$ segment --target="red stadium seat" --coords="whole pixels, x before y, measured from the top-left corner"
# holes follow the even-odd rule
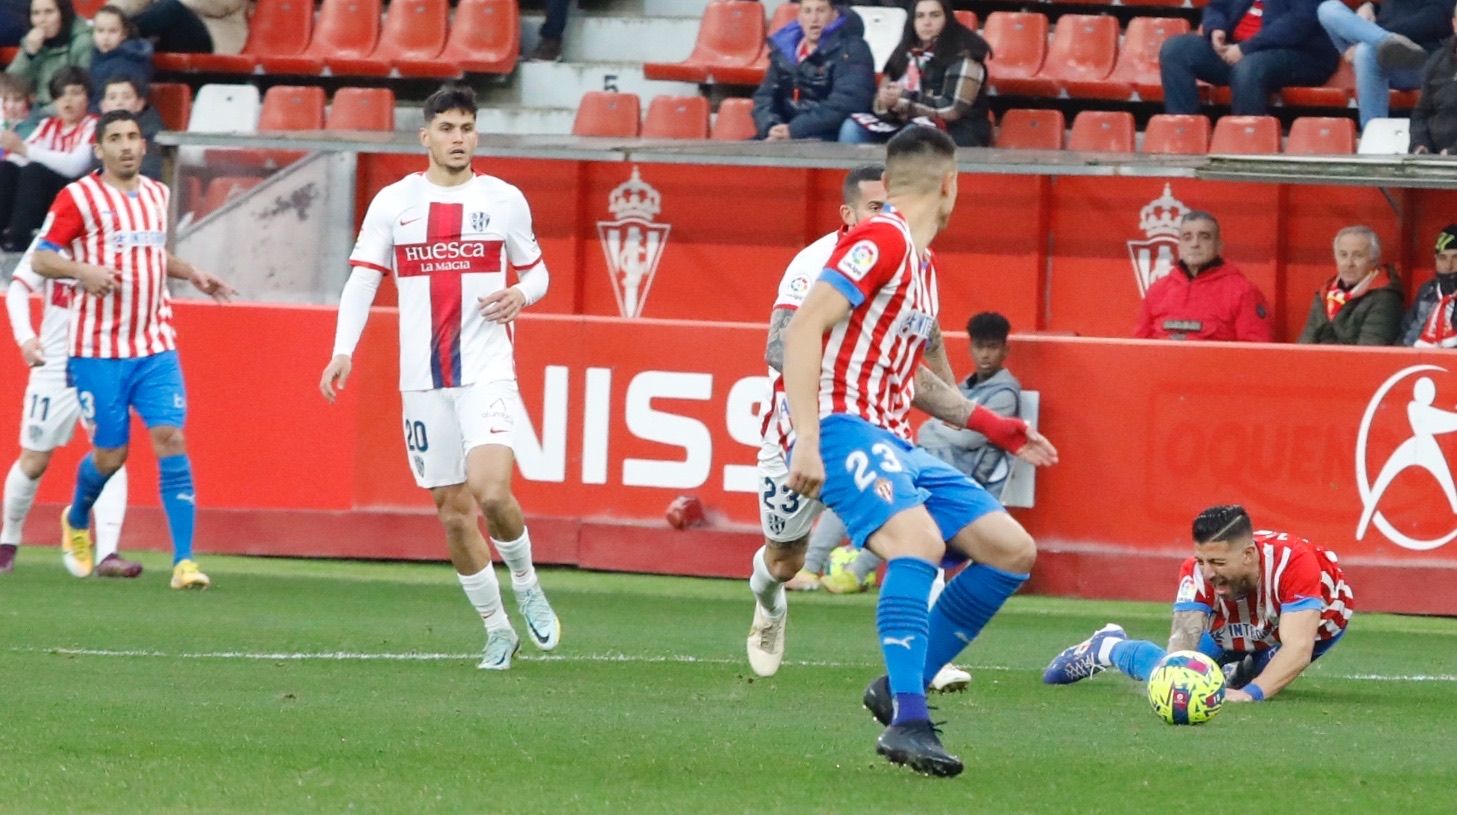
[[[993,56],[988,65],[991,86],[1000,90],[1002,81],[1031,78],[1038,73],[1045,59],[1047,47],[1047,18],[1040,13],[992,12],[986,19],[982,34],[993,49]]]
[[[319,130],[324,128],[325,110],[325,92],[320,86],[274,86],[265,93],[257,127],[260,132],[271,131]]]
[[[444,49],[447,38],[448,0],[391,0],[377,45],[367,58],[328,58],[325,63],[333,73],[340,75],[387,76],[396,64],[432,63]],[[454,78],[463,75],[460,67],[450,66],[425,75],[434,78]]]
[[[259,61],[266,73],[303,75],[318,74],[323,70],[327,59],[367,58],[374,49],[378,40],[380,25],[380,0],[324,0],[307,50],[293,56],[269,55],[259,57]]]
[[[1065,122],[1062,112],[1057,110],[1036,110],[1014,109],[1006,112],[1003,116],[995,145],[1000,148],[1021,149],[1062,150]]]
[[[1420,97],[1420,92],[1416,90],[1407,91],[1391,90],[1389,97],[1389,107],[1393,110],[1410,110],[1416,106]]]
[[[402,76],[429,77],[454,76],[463,71],[469,73],[508,74],[515,69],[520,49],[520,31],[519,8],[517,0],[459,0],[444,50],[433,60],[404,60],[396,62],[395,67]]]
[[[978,17],[974,11],[966,10],[956,10],[954,13],[957,20],[969,29],[976,31],[978,27]]]
[[[709,134],[709,104],[707,98],[700,96],[678,96],[660,95],[651,100],[641,134],[643,138],[662,139],[707,139]]]
[[[1151,117],[1145,130],[1142,152],[1154,154],[1174,154],[1201,155],[1209,152],[1211,126],[1208,119],[1201,115],[1173,115],[1161,114]]]
[[[685,60],[677,63],[648,63],[643,66],[644,77],[655,80],[706,82],[716,67],[743,67],[753,64],[763,52],[765,40],[764,7],[755,0],[724,0],[706,5],[692,54]]]
[[[389,88],[366,88],[346,87],[340,89],[334,94],[325,125],[325,130],[382,131],[393,131],[395,127],[395,95]]]
[[[1356,133],[1354,121],[1343,117],[1302,117],[1296,119],[1291,126],[1285,152],[1289,154],[1318,155],[1348,155],[1354,153],[1356,148]]]
[[[191,111],[192,93],[190,86],[182,83],[151,83],[148,93],[150,105],[158,111],[167,130],[180,131],[186,130]]]
[[[640,100],[636,94],[595,91],[584,94],[579,104],[572,130],[574,136],[587,136],[633,138],[638,137],[641,125]]]
[[[727,141],[740,141],[754,138],[757,134],[757,129],[752,116],[753,103],[751,99],[743,98],[730,98],[722,101],[713,123],[710,138],[714,140]]]
[[[1344,108],[1355,98],[1355,76],[1353,66],[1343,59],[1339,61],[1337,69],[1324,85],[1313,87],[1289,87],[1282,89],[1279,95],[1285,106],[1305,107]]]
[[[1062,87],[1071,97],[1119,100],[1129,99],[1136,91],[1144,101],[1161,101],[1163,96],[1159,68],[1159,53],[1164,42],[1169,38],[1189,33],[1190,23],[1182,18],[1140,17],[1130,21],[1125,32],[1121,49],[1112,72],[1104,79],[1070,79],[1063,82]]]
[[[798,9],[798,3],[790,0],[786,0],[775,9],[766,30],[772,34],[797,19]]]
[[[241,53],[237,55],[199,54],[188,55],[191,69],[199,71],[233,73],[248,73],[254,70],[260,58],[267,56],[291,57],[302,53],[308,46],[313,24],[313,3],[306,0],[258,0],[249,22],[248,39]]]
[[[152,60],[153,66],[157,71],[184,72],[193,70],[193,58],[204,55],[188,53],[155,53]]]
[[[1215,125],[1209,152],[1216,154],[1270,154],[1279,153],[1281,136],[1279,120],[1272,116],[1223,116]]]
[[[109,1],[107,0],[74,0],[73,7],[76,15],[89,20],[94,17],[97,11]]]
[[[1057,96],[1065,81],[1101,81],[1110,74],[1116,62],[1119,32],[1118,21],[1111,16],[1099,15],[1066,14],[1059,18],[1053,36],[1053,40],[1040,71],[1033,77],[997,79],[993,70],[993,78],[998,92],[1036,96]],[[1000,53],[994,51],[993,67]]]
[[[212,179],[209,183],[194,216],[199,219],[217,210],[230,199],[261,183],[264,178],[253,176],[223,176]]]
[[[1075,117],[1068,139],[1067,150],[1093,152],[1115,152],[1130,153],[1135,150],[1136,130],[1133,114],[1125,112],[1085,111]]]

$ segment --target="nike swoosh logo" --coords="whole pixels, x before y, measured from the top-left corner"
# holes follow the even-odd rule
[[[549,640],[549,636],[545,635],[538,631],[532,622],[528,618],[527,623],[529,629],[538,642],[545,642]]]
[[[401,219],[400,224],[402,226],[406,226],[419,220],[424,216],[422,216],[411,219],[405,220]]]

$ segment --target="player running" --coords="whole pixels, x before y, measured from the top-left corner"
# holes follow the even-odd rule
[[[1046,669],[1043,680],[1050,684],[1071,684],[1113,667],[1144,682],[1167,652],[1196,649],[1226,667],[1229,688],[1224,699],[1233,702],[1261,701],[1280,693],[1314,661],[1335,646],[1344,634],[1354,610],[1354,593],[1344,578],[1335,553],[1283,532],[1253,531],[1250,517],[1241,506],[1227,505],[1205,509],[1193,522],[1195,555],[1184,562],[1173,610],[1172,628],[1167,650],[1149,641],[1130,640],[1121,626],[1110,623],[1088,639],[1061,652]]]
[[[1005,418],[966,401],[952,385],[917,371],[937,326],[938,292],[930,241],[946,226],[958,193],[954,142],[938,129],[912,126],[887,143],[887,207],[846,234],[786,330],[784,385],[797,438],[790,456],[788,488],[804,497],[820,498],[844,520],[855,547],[867,546],[889,562],[877,607],[877,627],[889,675],[871,683],[866,703],[888,726],[877,740],[877,753],[927,774],[950,776],[962,772],[962,762],[945,751],[928,716],[924,690],[930,678],[972,641],[1005,601],[1026,580],[1036,554],[1033,540],[985,490],[959,471],[912,445],[908,413],[917,388],[950,392],[960,406],[957,423],[981,432],[997,445],[1040,465],[1056,462],[1056,449],[1019,419]],[[931,612],[927,606],[938,563],[969,558],[975,561],[948,584]]]
[[[94,424],[93,451],[80,462],[72,503],[62,512],[62,546],[79,576],[92,572],[93,552],[89,526],[91,511],[109,480],[120,470],[128,455],[130,410],[135,409],[146,426],[159,464],[161,501],[168,521],[174,560],[172,589],[205,589],[211,583],[192,558],[197,498],[183,434],[186,412],[185,387],[176,348],[167,278],[189,280],[201,292],[225,303],[236,292],[223,281],[179,259],[166,249],[169,191],[166,186],[138,174],[146,146],[135,114],[122,110],[105,113],[98,122],[95,152],[103,168],[67,185],[53,202],[32,262],[35,272],[46,278],[71,278],[78,282],[70,307],[70,357],[67,370],[85,418]]]
[[[804,567],[809,533],[824,507],[818,500],[803,498],[787,488],[786,452],[793,439],[782,380],[784,330],[817,277],[824,269],[838,241],[850,229],[879,212],[886,198],[883,165],[864,165],[849,172],[842,185],[841,228],[818,239],[796,255],[784,273],[772,311],[765,358],[769,367],[770,394],[762,409],[762,442],[757,463],[761,485],[759,506],[765,545],[754,555],[750,587],[757,601],[746,645],[751,668],[761,677],[776,674],[784,656],[787,622],[786,586]],[[931,688],[940,691],[963,690],[970,682],[970,674],[949,664],[932,679]],[[945,357],[938,330],[926,349],[928,363]],[[923,405],[920,393],[916,405],[930,411],[938,410],[938,400],[932,399]],[[942,397],[939,409],[959,410],[959,403]],[[939,577],[935,586],[945,585]]]
[[[75,389],[67,383],[66,371],[69,348],[70,303],[75,288],[71,281],[47,280],[34,272],[31,262],[39,237],[30,246],[16,268],[6,294],[6,304],[11,326],[23,358],[31,370],[23,399],[19,457],[11,467],[4,484],[4,523],[0,533],[0,575],[12,571],[26,520],[54,450],[69,443],[82,412]],[[102,577],[134,578],[141,574],[142,566],[116,554],[125,513],[127,492],[126,470],[123,466],[108,481],[95,502],[96,528],[95,575]],[[32,292],[41,292],[43,304],[41,331],[37,336],[31,320],[29,299]],[[62,562],[73,575],[86,576],[75,557],[65,552]]]
[[[495,545],[511,572],[513,590],[533,643],[544,651],[557,647],[561,626],[537,579],[522,511],[511,491],[514,421],[520,404],[515,371],[512,322],[522,309],[545,296],[550,278],[533,232],[529,207],[519,189],[495,177],[474,174],[471,163],[477,144],[475,94],[470,88],[447,85],[425,100],[420,140],[429,157],[428,168],[382,189],[370,205],[350,259],[352,271],[342,293],[333,356],[322,375],[320,389],[331,403],[345,386],[373,298],[384,275],[393,272],[399,292],[400,377],[405,445],[417,485],[431,491],[461,586],[483,620],[488,636],[480,669],[507,670],[520,644],[503,607],[489,550],[478,528],[477,505],[483,510]],[[519,274],[519,283],[508,285],[511,273]]]

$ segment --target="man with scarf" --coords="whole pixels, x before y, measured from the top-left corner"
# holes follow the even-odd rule
[[[1400,335],[1404,297],[1401,282],[1389,267],[1382,267],[1379,237],[1367,226],[1351,226],[1338,231],[1333,244],[1337,274],[1315,294],[1306,325],[1297,342],[1305,344],[1360,345],[1384,346],[1393,344]]]
[[[1434,252],[1435,277],[1420,288],[1412,305],[1403,322],[1402,344],[1407,346],[1457,348],[1457,293],[1457,224],[1450,224],[1437,235]]]

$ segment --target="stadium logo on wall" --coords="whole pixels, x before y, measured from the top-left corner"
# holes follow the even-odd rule
[[[621,316],[631,319],[640,316],[649,293],[671,229],[670,225],[652,222],[661,210],[661,196],[654,187],[642,180],[638,167],[634,166],[629,180],[616,187],[609,195],[608,209],[615,220],[597,222],[598,229],[608,269]]]
[[[1457,413],[1436,406],[1437,387],[1432,377],[1426,374],[1415,379],[1408,394],[1404,386],[1397,396],[1403,397],[1404,433],[1411,433],[1387,456],[1374,481],[1369,478],[1368,451],[1373,419],[1388,395],[1405,381],[1419,374],[1447,373],[1446,368],[1423,363],[1396,372],[1380,386],[1366,408],[1357,436],[1355,465],[1358,490],[1362,500],[1362,514],[1356,530],[1356,540],[1362,540],[1373,525],[1392,542],[1407,549],[1423,551],[1439,548],[1457,538],[1457,518],[1450,531],[1435,537],[1415,537],[1396,529],[1380,508],[1381,501],[1398,476],[1409,470],[1418,470],[1430,475],[1441,489],[1453,513],[1457,516],[1457,489],[1450,464],[1437,441],[1437,436],[1457,433]]]
[[[1144,296],[1151,285],[1171,271],[1177,259],[1178,239],[1181,218],[1191,210],[1173,196],[1171,185],[1166,184],[1160,197],[1152,201],[1140,211],[1139,224],[1145,236],[1145,240],[1128,240],[1127,246],[1140,296]]]

